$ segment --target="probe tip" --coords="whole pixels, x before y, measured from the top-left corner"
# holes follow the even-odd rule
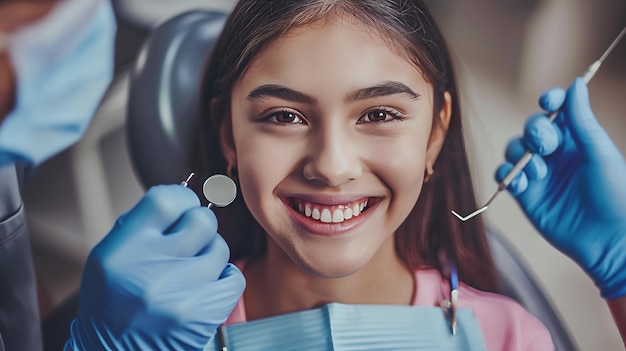
[[[451,211],[453,215],[454,215],[460,220],[464,222],[470,219],[487,210],[488,206],[485,206],[473,212],[467,216],[463,217],[453,210]]]

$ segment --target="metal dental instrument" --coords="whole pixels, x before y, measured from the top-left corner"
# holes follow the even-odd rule
[[[450,294],[448,300],[444,300],[440,302],[440,306],[443,310],[446,317],[450,322],[451,331],[452,335],[456,335],[457,325],[457,307],[459,286],[459,282],[458,273],[457,269],[456,264],[452,264],[450,268]]]
[[[209,202],[208,207],[216,206],[219,207],[225,207],[234,201],[237,191],[236,185],[232,179],[224,175],[217,174],[207,178],[203,185],[203,194]]]
[[[497,189],[485,204],[484,206],[464,217],[452,210],[452,214],[462,221],[466,221],[487,210],[488,207],[491,203],[501,191],[507,188],[512,181],[522,170],[528,163],[532,159],[533,152],[527,151],[508,173],[505,177],[498,185]],[[599,59],[593,62],[586,70],[582,77],[586,84],[592,79],[604,61],[626,33],[626,26],[624,28]],[[552,122],[557,118],[559,110],[549,114],[549,121]]]
[[[237,190],[236,185],[232,179],[224,175],[217,174],[207,178],[203,185],[203,193],[205,197],[209,202],[208,207],[211,208],[212,206],[223,207],[227,206],[235,199]],[[186,180],[182,181],[180,185],[187,188],[189,182],[195,173],[191,173]]]
[[[188,183],[194,175],[193,171],[188,177],[187,179],[180,183],[182,184],[179,185],[182,185],[184,187],[188,187]]]
[[[456,335],[457,323],[457,314],[456,312],[458,296],[458,289],[459,283],[458,274],[457,270],[456,265],[452,265],[451,269],[450,284],[450,310],[449,308],[452,335]]]

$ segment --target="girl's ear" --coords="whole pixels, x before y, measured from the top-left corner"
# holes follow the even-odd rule
[[[219,135],[220,146],[224,157],[227,162],[227,168],[230,169],[236,166],[236,152],[233,135],[231,117],[229,116],[224,116],[223,121],[220,126]],[[217,113],[216,105],[218,100],[214,99],[211,102],[211,114]]]
[[[438,116],[433,123],[427,149],[426,160],[426,164],[432,167],[435,163],[444,143],[448,130],[450,122],[452,110],[452,98],[449,92],[444,92],[444,102]]]

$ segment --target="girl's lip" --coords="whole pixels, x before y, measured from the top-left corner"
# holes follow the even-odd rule
[[[340,205],[362,200],[376,198],[369,195],[360,194],[348,195],[332,195],[310,194],[292,194],[283,197],[283,202],[290,202],[284,199],[300,199],[309,202],[327,206]]]
[[[292,202],[289,198],[283,199],[282,203],[285,207],[289,216],[293,222],[307,232],[317,235],[330,236],[342,234],[350,231],[361,225],[370,218],[381,199],[376,197],[365,197],[361,196],[357,197],[343,197],[340,202],[334,200],[324,205],[334,205],[346,203],[359,200],[367,199],[368,205],[366,209],[357,216],[339,223],[325,223],[308,217],[296,210],[292,206]],[[316,203],[324,204],[322,201]],[[311,199],[310,196],[307,200]]]

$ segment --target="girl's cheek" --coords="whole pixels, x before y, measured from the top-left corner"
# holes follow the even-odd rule
[[[369,162],[376,165],[374,168],[386,174],[395,179],[408,181],[414,179],[420,178],[424,171],[427,141],[422,136],[414,134],[415,135],[391,138],[385,142],[372,143],[365,154],[369,155]]]

